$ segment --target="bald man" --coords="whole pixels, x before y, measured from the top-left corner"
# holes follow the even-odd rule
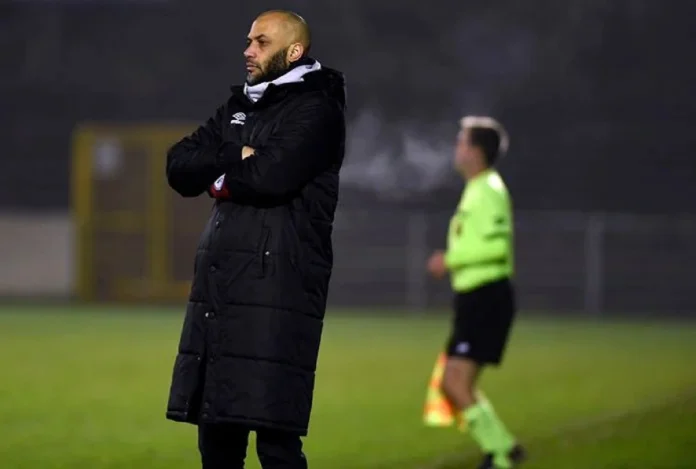
[[[270,11],[259,16],[251,26],[244,55],[246,63],[246,84],[233,87],[230,97],[205,124],[173,146],[168,152],[166,171],[170,187],[185,198],[207,194],[214,199],[211,216],[200,239],[194,265],[193,281],[174,369],[167,414],[168,419],[196,424],[203,469],[244,468],[249,432],[256,431],[258,456],[264,469],[307,469],[301,438],[307,434],[312,405],[315,374],[333,260],[331,235],[345,145],[345,95],[343,74],[326,67],[308,55],[311,45],[309,29],[302,17],[287,11]]]

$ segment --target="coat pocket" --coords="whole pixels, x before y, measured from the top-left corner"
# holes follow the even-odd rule
[[[224,305],[235,302],[238,298],[243,297],[244,292],[248,287],[248,283],[244,280],[254,276],[254,264],[257,257],[252,251],[239,251],[228,253],[219,257],[219,266],[212,275],[209,281],[209,296],[206,301],[217,309],[221,309]]]

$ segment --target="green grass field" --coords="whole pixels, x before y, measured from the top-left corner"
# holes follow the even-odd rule
[[[7,306],[0,309],[0,469],[182,469],[199,467],[194,427],[168,422],[164,418],[171,368],[182,316],[177,310],[136,310],[57,307],[36,308]],[[530,449],[529,469],[693,469],[696,465],[696,324],[647,322],[585,322],[578,320],[522,319],[515,329],[504,368],[485,373],[482,386],[508,424]],[[449,469],[473,467],[479,461],[474,444],[454,430],[425,428],[421,421],[425,389],[436,354],[445,337],[448,323],[445,317],[373,317],[333,313],[327,321],[320,360],[312,425],[306,448],[311,467],[318,469]],[[258,468],[252,445],[249,468]]]

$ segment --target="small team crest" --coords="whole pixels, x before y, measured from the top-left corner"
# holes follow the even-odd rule
[[[462,355],[466,355],[470,350],[470,344],[467,342],[461,342],[456,345],[455,349],[456,353]]]

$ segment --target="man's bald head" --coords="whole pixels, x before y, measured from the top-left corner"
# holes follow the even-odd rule
[[[260,82],[273,80],[284,73],[290,68],[292,63],[296,62],[306,56],[311,45],[311,37],[309,27],[303,18],[295,13],[283,10],[271,10],[263,13],[256,18],[252,25],[247,38],[247,47],[244,53],[246,59],[247,73],[247,83],[253,85]]]
[[[273,21],[277,21],[281,24],[287,35],[289,41],[288,45],[296,42],[302,44],[306,54],[309,50],[311,46],[311,35],[309,27],[303,17],[298,14],[291,11],[283,10],[271,10],[263,13],[257,17],[257,21],[263,18]]]

